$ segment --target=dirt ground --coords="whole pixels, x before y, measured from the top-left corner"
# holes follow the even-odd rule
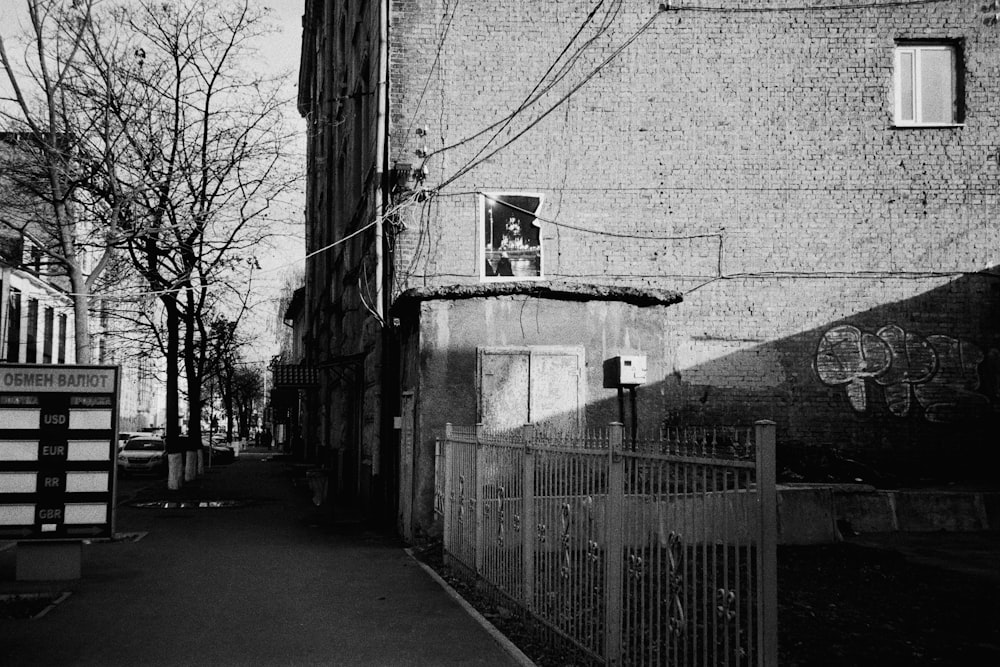
[[[897,553],[848,543],[830,545],[778,548],[779,607],[779,664],[783,667],[837,667],[946,665],[957,667],[1000,666],[1000,588],[995,581],[912,562]],[[492,604],[480,589],[470,586],[443,567],[439,547],[419,551],[415,554],[431,566],[541,667],[568,667],[580,662],[539,642],[530,625],[503,607]]]
[[[832,545],[779,548],[779,640],[780,664],[788,667],[834,665],[951,665],[958,667],[1000,665],[1000,588],[992,581],[936,567],[911,562],[898,553],[846,543]]]

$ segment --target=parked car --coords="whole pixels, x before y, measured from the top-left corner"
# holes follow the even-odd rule
[[[133,438],[138,437],[148,437],[149,433],[124,431],[118,433],[118,448],[120,452],[126,443]]]
[[[137,436],[129,439],[119,451],[117,463],[119,474],[139,473],[156,474],[164,474],[168,471],[166,445],[163,439],[155,436]]]
[[[217,438],[213,438],[210,444],[208,438],[203,438],[203,447],[206,464],[218,465],[232,463],[236,458],[234,448],[221,441],[217,441]]]

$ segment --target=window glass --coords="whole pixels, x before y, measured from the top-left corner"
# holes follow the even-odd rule
[[[123,449],[127,451],[165,451],[165,442],[160,439],[155,439],[133,438],[127,442]]]
[[[949,49],[926,49],[921,51],[921,79],[920,83],[921,93],[921,121],[925,123],[953,123],[952,53]]]
[[[68,317],[64,314],[59,314],[59,321],[58,346],[58,363],[62,364],[66,363],[67,331]]]
[[[50,307],[44,308],[43,351],[43,363],[52,363],[54,336],[54,309]]]
[[[36,299],[28,299],[28,311],[26,337],[26,363],[37,363],[38,322],[39,304]]]
[[[899,67],[898,78],[900,90],[899,94],[900,98],[899,116],[900,120],[909,121],[914,121],[914,108],[913,65],[914,55],[912,51],[902,51],[899,55]]]
[[[896,48],[895,97],[896,101],[895,122],[901,125],[949,125],[957,122],[958,103],[956,99],[957,58],[955,47],[944,44],[909,44]]]
[[[11,363],[17,363],[19,360],[19,352],[21,329],[21,295],[18,290],[11,288],[7,308],[7,330],[6,334],[7,340],[6,360]]]

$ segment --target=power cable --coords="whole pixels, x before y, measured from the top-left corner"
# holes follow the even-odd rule
[[[510,124],[521,112],[540,98],[534,98],[535,94],[555,68],[596,14],[606,0],[600,0],[588,14],[583,22],[574,33],[571,38],[515,110],[506,116],[490,137],[480,148],[460,169],[464,168],[476,160],[487,148]],[[582,48],[586,48],[590,44],[608,28],[606,23],[594,38],[590,39]],[[552,86],[563,78],[565,73],[547,87],[545,92],[551,90]],[[581,52],[579,49],[572,62],[568,67],[572,67]],[[568,72],[567,66],[561,71]]]
[[[404,139],[409,136],[411,130],[427,91],[430,81],[439,65],[445,42],[460,2],[456,0],[450,15],[447,15],[447,7],[445,7],[445,13],[448,18],[437,44],[435,55],[412,114],[410,123],[403,134]]]
[[[608,28],[617,16],[622,0],[616,0],[613,15],[610,10],[594,36],[589,39],[574,52],[567,63],[562,66],[556,76],[546,85],[539,90],[530,100],[526,99],[524,103],[512,112],[476,132],[448,145],[429,152],[425,159],[462,146],[498,127],[509,123],[514,117],[539,101],[551,90],[567,76],[572,67],[590,44],[606,32]],[[567,46],[567,48],[576,40],[576,34]],[[537,89],[544,80],[544,76],[536,85]],[[558,63],[558,56],[550,69]],[[586,26],[586,21],[580,30]]]
[[[788,7],[732,7],[689,5],[663,3],[662,8],[672,11],[689,11],[733,14],[738,13],[771,13],[821,11],[844,11],[904,7],[954,2],[954,0],[894,0],[885,2],[870,2],[858,4],[848,4],[844,3],[828,5],[794,6]]]
[[[665,11],[661,10],[655,14],[617,48],[604,60],[551,106],[534,119],[511,138],[473,163],[459,170],[438,185],[436,189],[443,188],[489,159],[516,141],[533,128],[564,103],[612,62],[636,40],[650,28],[656,20]]]
[[[131,300],[149,296],[158,296],[194,290],[206,289],[210,291],[217,288],[211,284],[205,285],[181,286],[157,290],[133,292],[122,295],[109,295],[87,294],[86,296],[97,298],[102,298],[121,301]],[[373,220],[360,228],[340,239],[307,254],[303,257],[278,266],[260,270],[259,273],[272,273],[301,263],[310,258],[327,251],[359,235],[377,224],[378,220]],[[386,210],[382,217],[390,215],[413,202],[418,195],[415,194],[396,205]],[[67,292],[67,296],[77,296],[77,293]],[[227,287],[223,284],[219,288]]]
[[[604,230],[587,228],[560,222],[553,219],[546,218],[526,209],[482,192],[476,192],[480,195],[493,202],[501,204],[507,207],[532,216],[538,220],[549,223],[555,226],[571,229],[582,232],[611,237],[645,240],[688,240],[706,238],[718,238],[722,236],[721,231],[690,235],[677,235],[665,236],[628,234],[611,232]]]

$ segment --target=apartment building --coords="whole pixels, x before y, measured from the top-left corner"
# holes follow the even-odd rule
[[[410,540],[434,532],[434,440],[445,422],[510,426],[526,420],[577,428],[618,419],[616,392],[604,386],[603,364],[624,354],[644,357],[647,380],[636,392],[638,425],[747,423],[766,418],[777,422],[780,467],[805,458],[851,463],[870,482],[929,483],[972,479],[998,463],[993,441],[1000,418],[1000,227],[997,223],[1000,132],[995,83],[1000,77],[1000,13],[981,1],[732,0],[446,3],[344,0],[306,3],[298,106],[310,126],[305,309],[306,361],[320,373],[305,432],[334,465],[350,465],[350,492],[363,505],[387,508]]]

